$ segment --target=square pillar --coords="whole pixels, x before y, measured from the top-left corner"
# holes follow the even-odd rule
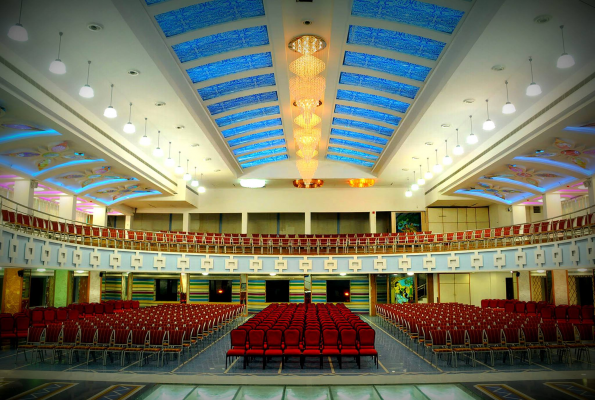
[[[369,225],[370,233],[377,233],[376,230],[376,213],[375,211],[371,211],[369,214]]]
[[[248,232],[248,212],[242,212],[241,229],[241,233],[243,234],[247,234]]]
[[[189,212],[186,212],[182,213],[182,231],[187,232],[189,231],[190,215],[190,213]]]
[[[516,205],[518,206],[511,206],[512,210],[512,224],[515,225],[519,225],[527,223],[526,207],[521,205]]]
[[[69,220],[76,220],[76,214],[77,196],[62,196],[59,200],[59,217]]]
[[[553,297],[554,305],[569,305],[568,286],[568,270],[552,270],[552,285]]]
[[[88,297],[88,303],[99,303],[101,300],[101,294],[102,278],[99,271],[90,271],[88,279],[88,290],[89,288]]]
[[[54,270],[54,276],[53,307],[65,307],[69,305],[72,298],[72,271],[64,270]]]
[[[105,207],[98,206],[93,209],[93,225],[102,226],[106,227],[107,221],[107,208]]]
[[[397,231],[397,223],[396,212],[391,212],[391,233],[396,233]]]
[[[21,311],[23,278],[18,275],[18,272],[23,270],[16,268],[4,268],[4,272],[2,292],[2,297],[1,312],[13,314]]]
[[[34,193],[34,189],[37,185],[37,181],[27,180],[18,180],[14,182],[13,192],[14,196],[13,201],[21,205],[31,208],[33,207]],[[32,210],[19,209],[16,211],[26,214],[33,214]]]
[[[88,276],[80,276],[79,278],[78,299],[78,303],[88,303],[88,297],[89,293],[88,286]]]
[[[377,292],[377,287],[376,280],[377,276],[374,274],[369,274],[369,315],[371,316],[375,316],[376,314]]]
[[[311,211],[306,211],[305,214],[305,234],[310,234],[312,233],[311,228]]]
[[[131,227],[133,222],[134,216],[135,215],[125,215],[125,225],[124,229],[128,230],[132,229]]]
[[[517,279],[518,291],[518,299],[521,301],[531,301],[531,279],[529,271],[519,271],[519,275]]]
[[[549,194],[543,194],[544,218],[549,219],[558,217],[562,214],[561,199],[560,194],[554,193]]]

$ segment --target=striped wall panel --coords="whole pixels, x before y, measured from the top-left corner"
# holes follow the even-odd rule
[[[262,310],[268,305],[265,301],[266,281],[264,280],[248,280],[248,311],[256,313]]]
[[[191,303],[196,302],[209,302],[209,280],[203,279],[189,279],[189,300]]]
[[[290,280],[289,285],[289,299],[290,303],[304,303],[304,279],[300,280]]]
[[[369,283],[368,279],[355,280],[355,279],[351,281],[351,303],[344,303],[349,309],[355,313],[369,313]]]
[[[388,291],[387,279],[385,278],[377,278],[376,282],[377,292],[377,304],[387,304],[388,302]]]
[[[232,281],[232,303],[239,303],[240,301],[240,281],[239,279],[235,279],[233,280]]]
[[[312,280],[312,303],[322,303],[326,302],[326,280]]]
[[[139,301],[141,307],[153,305],[156,302],[154,301],[155,295],[155,280],[151,278],[141,278],[133,276],[132,296],[132,300]]]
[[[109,275],[105,274],[102,278],[102,301],[115,300],[122,300],[122,275]]]

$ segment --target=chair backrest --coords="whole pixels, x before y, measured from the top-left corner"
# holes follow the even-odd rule
[[[430,330],[429,332],[430,336],[430,340],[433,346],[445,346],[447,343],[447,330]]]
[[[112,341],[111,339],[113,335],[113,330],[109,328],[99,328],[97,331],[97,342],[95,343],[102,345],[109,345]]]
[[[556,319],[566,319],[567,317],[567,311],[568,307],[564,305],[558,305],[560,306],[556,306],[555,309],[554,314]]]
[[[562,339],[565,342],[576,342],[577,339],[574,327],[575,326],[569,323],[564,323],[562,324],[558,324],[558,329]]]
[[[62,343],[67,344],[72,344],[77,343],[81,331],[79,327],[77,326],[67,326],[69,327],[64,327],[63,332]]]
[[[356,346],[356,338],[357,332],[353,329],[344,329],[340,331],[341,337],[341,346],[343,349],[348,348],[355,348]]]
[[[137,329],[132,331],[132,345],[137,346],[143,346],[146,344],[147,340],[147,336],[149,333],[149,331]]]
[[[168,331],[162,330],[150,330],[149,334],[150,340],[150,345],[155,346],[163,346],[164,342],[167,338]]]
[[[375,346],[375,332],[373,329],[369,328],[362,328],[362,329],[358,331],[359,338],[360,348],[374,348]]]
[[[245,349],[246,344],[247,332],[246,330],[240,329],[235,329],[230,332],[231,343],[231,347],[235,349]]]
[[[0,332],[8,332],[12,333],[14,330],[15,322],[14,318],[10,315],[11,316],[5,316],[1,318],[0,319]]]
[[[502,330],[505,338],[506,344],[518,344],[521,342],[520,337],[520,329],[518,328],[506,328]]]
[[[281,330],[277,329],[271,329],[266,332],[266,339],[267,345],[269,349],[281,349],[282,341],[283,337],[283,333]]]
[[[39,343],[43,341],[45,336],[46,328],[44,327],[38,326],[34,326],[29,328],[27,340],[28,343]]]
[[[580,325],[575,325],[579,334],[580,340],[593,342],[594,338],[593,325],[579,324]]]
[[[304,345],[305,349],[310,349],[319,348],[320,346],[320,332],[319,330],[311,329],[307,329],[304,333]]]
[[[116,329],[115,331],[114,340],[114,344],[117,345],[127,345],[129,342],[130,336],[130,332],[132,332],[128,329]]]
[[[514,303],[515,308],[515,312],[518,313],[525,313],[525,311],[526,303],[521,301]]]
[[[592,321],[594,318],[594,307],[591,305],[586,305],[588,306],[583,306],[581,310],[581,317],[583,320],[587,320]]]
[[[264,342],[265,332],[262,330],[258,329],[254,329],[249,331],[249,344],[251,349],[264,349]]]
[[[185,331],[181,330],[177,330],[179,331],[169,331],[169,343],[168,341],[169,346],[182,346],[183,341],[185,336]]]
[[[16,331],[18,332],[22,332],[27,330],[30,324],[30,320],[29,317],[25,316],[20,316],[15,318],[15,323]]]
[[[92,344],[95,343],[96,336],[97,332],[97,328],[82,328],[81,330],[80,343],[88,344]]]
[[[555,325],[548,325],[542,324],[538,327],[541,331],[543,340],[547,343],[558,343],[557,328]]]
[[[457,329],[455,330],[451,330],[449,331],[451,340],[451,344],[455,346],[461,346],[466,344],[467,338],[467,331],[463,329]]]
[[[485,330],[487,337],[488,344],[492,345],[497,344],[499,345],[502,344],[502,339],[501,332],[502,330],[498,328],[490,328],[492,329],[487,329]]]
[[[299,345],[301,337],[300,330],[293,328],[289,328],[284,331],[284,339],[286,348],[292,348],[294,349],[299,347]]]

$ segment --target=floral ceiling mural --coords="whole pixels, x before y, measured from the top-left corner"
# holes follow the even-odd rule
[[[498,186],[493,184],[482,182],[477,182],[476,186],[473,186],[456,190],[455,193],[477,196],[505,202],[505,203],[510,204],[534,195],[533,193],[528,192],[512,188]]]
[[[56,177],[55,179],[60,182],[64,182],[64,184],[77,189],[83,189],[92,185],[112,182],[117,181],[137,181],[138,179],[134,177],[130,177],[115,173],[112,171],[112,167],[108,166],[101,166],[99,167],[79,172],[70,172]]]
[[[563,178],[563,176],[552,172],[541,171],[537,171],[534,169],[528,169],[524,166],[513,164],[507,164],[508,171],[499,173],[485,175],[480,178],[487,179],[503,178],[523,182],[536,187],[542,186],[543,181],[549,178]]]
[[[587,172],[592,167],[595,160],[595,147],[575,143],[569,140],[565,139],[556,138],[553,145],[544,150],[537,150],[533,153],[517,158],[520,159],[535,159],[552,160],[564,164],[568,164],[579,167]]]
[[[90,197],[109,205],[125,198],[141,197],[144,196],[157,194],[161,194],[160,192],[147,187],[143,188],[138,184],[134,184],[132,185],[124,185],[105,188],[95,191]]]

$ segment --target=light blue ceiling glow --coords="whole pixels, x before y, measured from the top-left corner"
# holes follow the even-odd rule
[[[393,129],[365,122],[353,120],[342,118],[338,118],[334,117],[331,124],[335,125],[358,129],[387,136],[391,136],[394,130]]]
[[[336,138],[331,137],[329,143],[335,145],[339,145],[351,147],[360,149],[379,154],[384,150],[380,147],[362,143],[352,141]]]
[[[172,48],[178,57],[181,63],[231,51],[259,46],[268,45],[269,43],[267,28],[264,24],[263,26],[259,26],[236,30],[225,32],[198,38],[185,42],[173,45]]]
[[[190,31],[215,25],[238,20],[265,15],[264,7],[261,0],[212,0],[159,14],[155,16],[156,20],[166,37],[169,37]]]
[[[367,159],[374,160],[374,161],[378,159],[378,156],[374,155],[372,155],[358,151],[344,148],[329,146],[327,151],[331,152],[349,155]]]
[[[367,161],[362,160],[335,154],[327,154],[326,158],[330,160],[344,162],[351,163],[371,168],[372,166],[373,168],[374,163]]]
[[[423,82],[432,68],[415,64],[379,56],[355,52],[350,51],[346,51],[344,58],[343,65],[369,69],[414,80]]]
[[[269,127],[282,126],[282,121],[280,117],[275,119],[255,122],[249,124],[243,125],[225,130],[222,131],[222,135],[227,138],[248,132],[255,130],[263,129]]]
[[[336,103],[334,112],[337,114],[343,114],[350,115],[362,118],[378,121],[397,126],[402,118],[396,116],[372,110],[356,107],[341,105]]]
[[[250,70],[272,67],[272,60],[270,51],[262,53],[247,55],[223,60],[199,66],[186,70],[190,78],[193,83],[202,82],[211,79]]]
[[[278,161],[285,160],[289,158],[287,154],[281,154],[283,155],[278,155],[260,159],[253,161],[245,163],[240,164],[242,168],[248,168],[272,162]]]
[[[367,46],[394,51],[432,60],[436,60],[439,56],[446,43],[419,36],[414,35],[401,32],[369,27],[350,25],[347,41],[348,44]]]
[[[349,101],[382,108],[386,108],[396,112],[405,113],[410,104],[396,100],[395,100],[381,96],[348,90],[339,89],[337,92],[337,100]]]
[[[283,137],[284,133],[282,129],[277,129],[258,133],[244,136],[239,138],[233,139],[228,142],[229,147],[233,147],[254,141],[279,137]]]
[[[237,158],[238,162],[242,162],[261,157],[275,155],[273,154],[287,153],[287,149],[286,147],[282,147],[280,148],[268,149],[249,154],[247,155],[241,156]]]
[[[398,82],[380,78],[364,75],[346,72],[341,72],[339,82],[340,84],[357,86],[385,92],[409,98],[414,99],[419,89],[418,87]]]
[[[388,142],[388,140],[383,138],[378,137],[361,133],[341,129],[333,128],[331,130],[331,136],[339,136],[346,137],[359,140],[370,142],[382,145],[386,145]]]
[[[145,1],[147,5],[151,5],[164,2],[170,0],[145,0]]]
[[[252,144],[242,147],[233,150],[233,154],[237,156],[243,154],[258,150],[265,149],[270,147],[281,146],[286,144],[285,139],[276,139]]]
[[[365,18],[380,19],[417,26],[446,33],[452,33],[465,12],[445,7],[413,0],[354,0],[352,7],[352,15]]]
[[[244,107],[261,103],[277,101],[278,100],[277,91],[268,92],[255,94],[236,98],[224,101],[207,106],[207,108],[212,115],[216,115],[225,112]]]
[[[222,96],[246,90],[254,89],[262,87],[273,86],[276,84],[274,74],[270,73],[271,74],[266,74],[248,77],[229,81],[199,89],[198,92],[202,99],[204,101],[216,98]]]
[[[43,131],[30,131],[19,133],[8,134],[4,136],[0,136],[0,143],[4,143],[26,139],[29,139],[33,137],[46,136],[61,136],[61,134],[54,130],[45,130]]]
[[[279,114],[280,114],[279,106],[273,106],[269,107],[266,107],[253,110],[245,111],[223,117],[214,120],[220,128],[221,127],[252,119]]]

